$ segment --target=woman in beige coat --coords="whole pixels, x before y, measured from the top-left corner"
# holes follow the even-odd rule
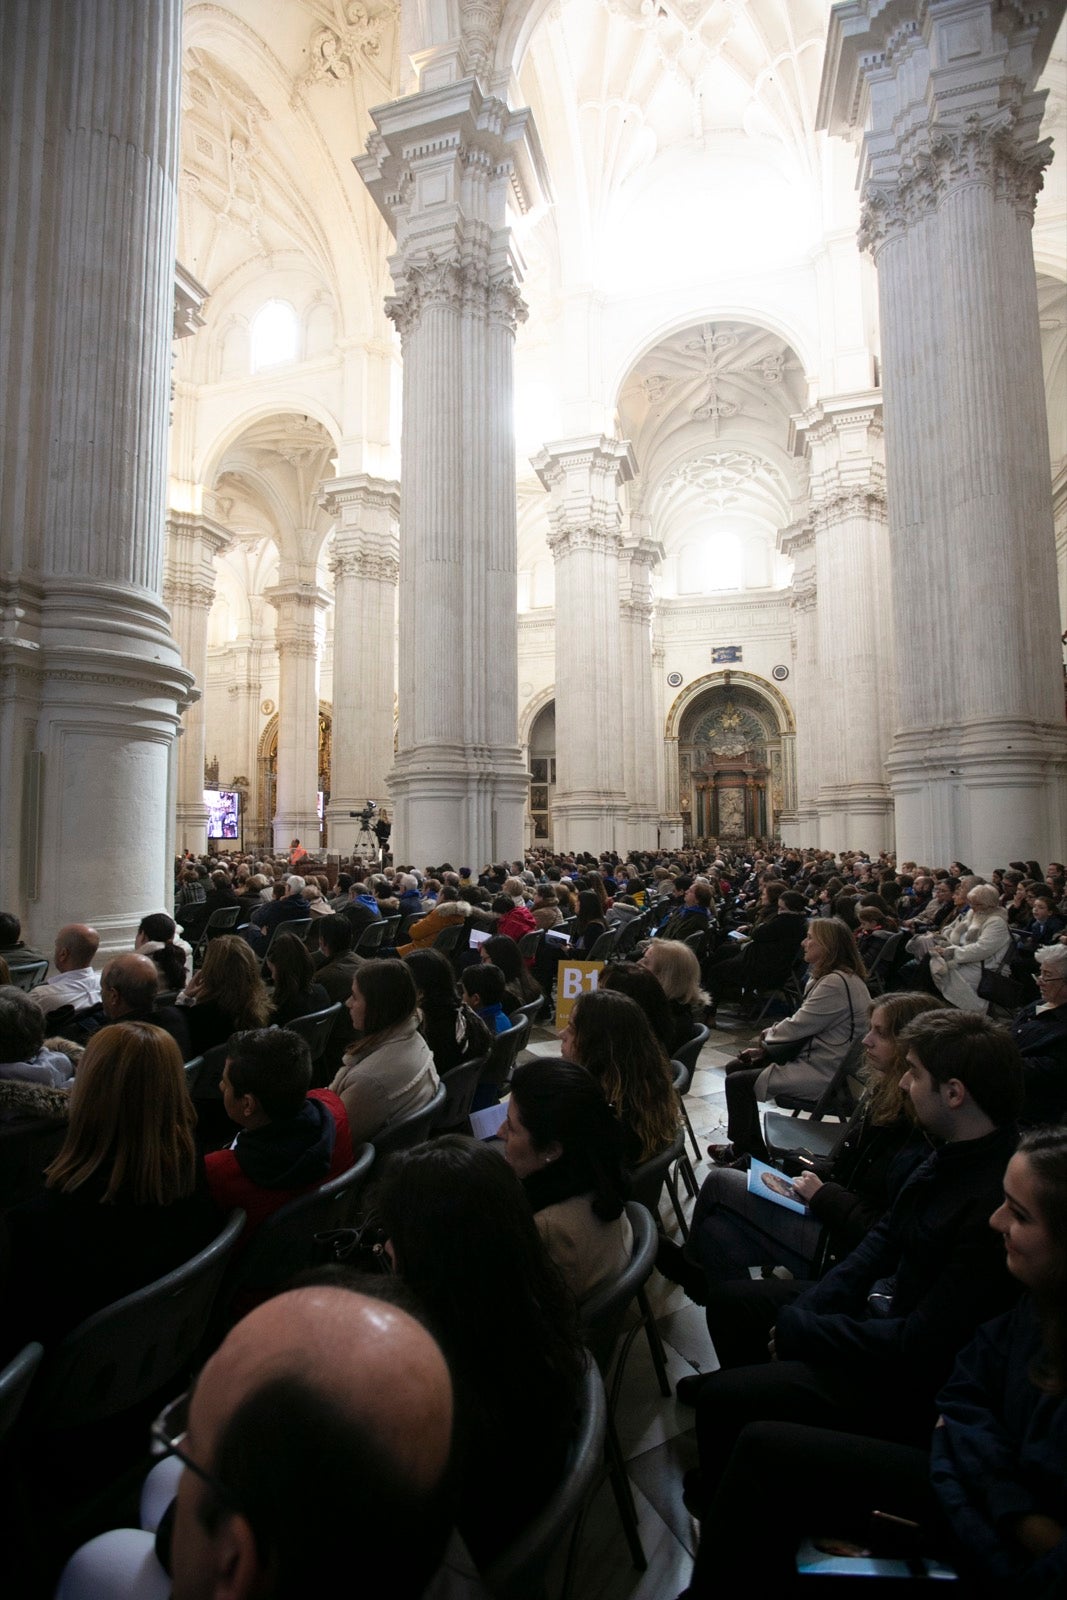
[[[1011,955],[1012,939],[1005,909],[1001,907],[997,890],[991,885],[981,884],[972,888],[966,897],[970,910],[950,925],[944,946],[930,956],[930,977],[948,1004],[969,1011],[988,1012],[988,1002],[977,994],[977,990],[984,966],[998,972]]]
[[[348,1116],[353,1144],[372,1139],[399,1119],[428,1105],[440,1084],[431,1051],[420,1033],[415,984],[408,967],[396,960],[373,960],[365,962],[355,973],[347,1009],[359,1037],[344,1055],[341,1068],[329,1087],[341,1098]]]

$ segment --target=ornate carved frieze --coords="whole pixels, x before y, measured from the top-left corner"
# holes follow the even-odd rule
[[[336,581],[352,578],[396,585],[399,578],[399,563],[397,559],[383,552],[364,549],[335,549],[329,561],[329,569]]]
[[[215,590],[212,584],[200,583],[178,579],[167,579],[163,586],[163,598],[168,608],[173,609],[178,605],[187,605],[193,608],[210,609],[215,600]]]
[[[992,189],[996,197],[1010,203],[1020,216],[1032,221],[1037,196],[1043,185],[1043,171],[1052,159],[1052,140],[1028,141],[1016,133],[1017,111],[1006,106],[989,115],[974,111],[959,122],[945,121],[911,130],[901,142],[896,179],[874,178],[865,185],[859,234],[859,246],[876,254],[886,242],[897,237],[938,208],[949,194],[977,184]]]
[[[606,525],[555,523],[551,526],[547,536],[548,547],[557,561],[567,555],[581,551],[604,555],[618,554],[620,544],[619,528]]]

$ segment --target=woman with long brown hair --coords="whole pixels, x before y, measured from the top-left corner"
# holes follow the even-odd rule
[[[578,997],[561,1038],[563,1059],[586,1068],[597,1080],[623,1128],[625,1161],[633,1168],[648,1159],[674,1140],[679,1123],[679,1109],[666,1052],[653,1033],[646,1015],[631,997],[614,990],[598,990]]]
[[[347,1006],[357,1039],[347,1050],[340,1069],[330,1087],[342,1100],[348,1115],[353,1144],[370,1139],[398,1119],[427,1105],[437,1090],[439,1079],[431,1049],[419,1030],[416,982],[405,961],[377,959],[366,961],[355,973]]]
[[[43,1337],[53,1341],[93,1312],[175,1268],[206,1245],[222,1224],[209,1196],[194,1139],[195,1115],[178,1046],[164,1030],[143,1022],[122,1022],[104,1027],[92,1036],[80,1061],[71,1096],[67,1138],[45,1173],[46,1189],[8,1212],[9,1272],[4,1289],[9,1325],[17,1322],[20,1338]]]
[[[179,997],[179,1003],[185,1008],[192,1045],[197,1055],[223,1043],[235,1032],[265,1026],[271,1018],[271,1001],[261,975],[259,958],[241,937],[224,934],[208,943],[203,963]]]

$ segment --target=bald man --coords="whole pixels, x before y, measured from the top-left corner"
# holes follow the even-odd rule
[[[192,1394],[185,1435],[178,1448],[185,1468],[178,1491],[171,1549],[173,1600],[204,1600],[224,1594],[230,1600],[292,1600],[350,1594],[417,1600],[444,1554],[451,1521],[448,1473],[452,1423],[451,1385],[444,1358],[430,1334],[400,1308],[346,1288],[313,1287],[282,1294],[251,1313],[235,1327],[204,1368]]]
[[[191,1059],[193,1052],[187,1020],[180,1007],[156,1005],[159,971],[151,958],[138,952],[115,956],[105,967],[101,975],[101,997],[99,1003],[80,1015],[66,1032],[78,1042],[84,1042],[102,1027],[110,1023],[128,1020],[150,1023],[171,1034],[180,1049],[184,1061]]]
[[[57,975],[30,992],[33,1002],[47,1014],[71,1005],[75,1016],[100,1002],[100,977],[91,965],[99,949],[100,937],[96,930],[84,924],[72,924],[61,928],[56,936],[53,957]]]

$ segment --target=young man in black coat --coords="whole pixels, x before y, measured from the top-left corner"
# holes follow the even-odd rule
[[[688,1487],[690,1503],[707,1503],[744,1425],[757,1421],[795,1422],[909,1442],[925,1441],[934,1422],[934,1396],[950,1372],[954,1358],[979,1324],[1007,1309],[1016,1295],[1000,1242],[987,1223],[1000,1201],[1003,1173],[1016,1145],[1022,1069],[1018,1053],[1006,1034],[979,1014],[940,1009],[918,1017],[900,1034],[910,1068],[902,1081],[918,1119],[937,1147],[906,1182],[889,1213],[851,1253],[818,1282],[783,1306],[773,1283],[727,1285],[707,1308],[722,1371],[682,1382],[678,1396],[696,1404],[701,1473]]]

